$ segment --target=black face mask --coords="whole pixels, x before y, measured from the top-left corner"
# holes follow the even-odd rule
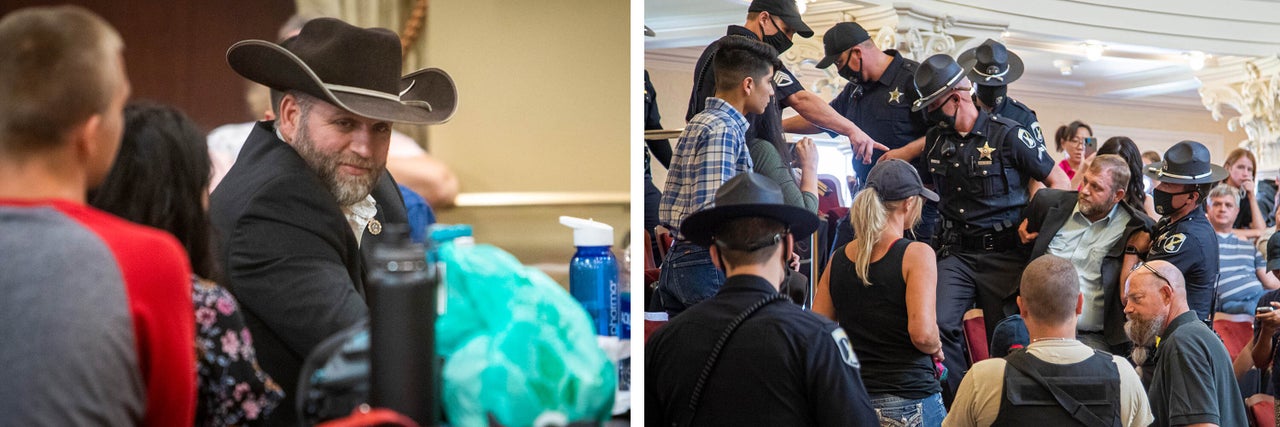
[[[764,42],[772,47],[780,54],[789,49],[793,43],[773,20],[771,16],[769,20],[771,22],[777,31],[774,35],[765,35],[761,38]]]
[[[1152,194],[1153,198],[1153,202],[1156,213],[1162,216],[1167,216],[1179,210],[1186,205],[1187,201],[1184,201],[1182,205],[1178,206],[1173,206],[1173,197],[1194,192],[1195,190],[1188,191],[1177,193],[1171,193],[1156,189],[1154,189]]]
[[[848,65],[850,59],[851,61],[853,53],[850,53],[850,57],[846,61],[837,71],[840,76],[855,85],[861,85],[863,82],[861,70],[853,70]]]
[[[953,100],[950,97],[957,96],[953,94],[948,96],[948,99],[941,104],[938,108],[927,112],[926,116],[927,124],[941,126],[945,128],[951,128],[955,126],[955,115],[949,115],[944,112],[945,105]]]
[[[975,95],[975,99],[979,101],[988,108],[995,108],[1005,98],[1007,91],[1007,86],[989,86],[977,85]]]

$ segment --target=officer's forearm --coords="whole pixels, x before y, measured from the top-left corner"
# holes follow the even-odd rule
[[[1070,179],[1068,178],[1063,170],[1055,165],[1050,173],[1044,181],[1045,185],[1050,188],[1065,190],[1070,190]]]
[[[788,103],[799,115],[812,124],[838,133],[842,135],[849,135],[855,132],[862,132],[857,126],[837,112],[818,96],[808,91],[800,91],[787,98]]]
[[[782,123],[783,131],[787,133],[802,134],[816,134],[822,132],[822,129],[806,120],[804,117],[798,115],[784,119]]]

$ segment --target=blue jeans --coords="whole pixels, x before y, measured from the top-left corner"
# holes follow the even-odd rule
[[[713,264],[709,254],[709,250],[689,242],[677,241],[673,246],[662,263],[657,288],[657,303],[670,317],[674,317],[689,307],[711,297],[718,291],[725,281],[724,273]]]
[[[869,394],[870,400],[880,422],[880,427],[940,427],[946,415],[946,410],[939,392],[920,400],[905,399],[891,394]]]

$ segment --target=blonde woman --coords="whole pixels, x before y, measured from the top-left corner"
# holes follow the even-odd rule
[[[924,199],[937,200],[937,194],[924,188],[914,167],[901,160],[882,159],[868,174],[865,187],[855,198],[849,215],[857,238],[836,250],[818,285],[813,310],[842,324],[861,361],[862,378],[882,425],[939,426],[946,414],[935,364],[944,360],[935,313],[937,271],[934,251],[928,245],[905,238],[903,233],[920,220]]]

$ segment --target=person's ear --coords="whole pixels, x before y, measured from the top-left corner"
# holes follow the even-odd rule
[[[740,84],[742,91],[745,95],[752,95],[753,86],[755,78],[750,76],[746,76]]]
[[[1083,295],[1081,292],[1077,297],[1077,302],[1075,310],[1075,313],[1077,316],[1082,314],[1083,300]]]
[[[1027,311],[1024,305],[1023,299],[1020,295],[1016,297],[1016,305],[1019,309],[1019,313],[1023,313],[1025,318]]]
[[[717,244],[713,242],[709,247],[709,255],[711,259],[714,266],[721,271],[726,271],[726,267],[722,264],[719,249]]]
[[[72,146],[76,159],[82,161],[88,161],[96,156],[99,151],[107,147],[98,140],[103,124],[103,117],[100,112],[91,116],[67,132],[65,136]]]
[[[291,93],[286,95],[281,99],[279,108],[280,114],[277,118],[277,126],[280,130],[280,134],[293,140],[296,130],[301,126],[301,107],[297,101],[296,97]]]
[[[1113,203],[1118,203],[1123,200],[1124,200],[1127,193],[1126,189],[1123,188],[1116,190],[1115,194],[1113,198]]]

